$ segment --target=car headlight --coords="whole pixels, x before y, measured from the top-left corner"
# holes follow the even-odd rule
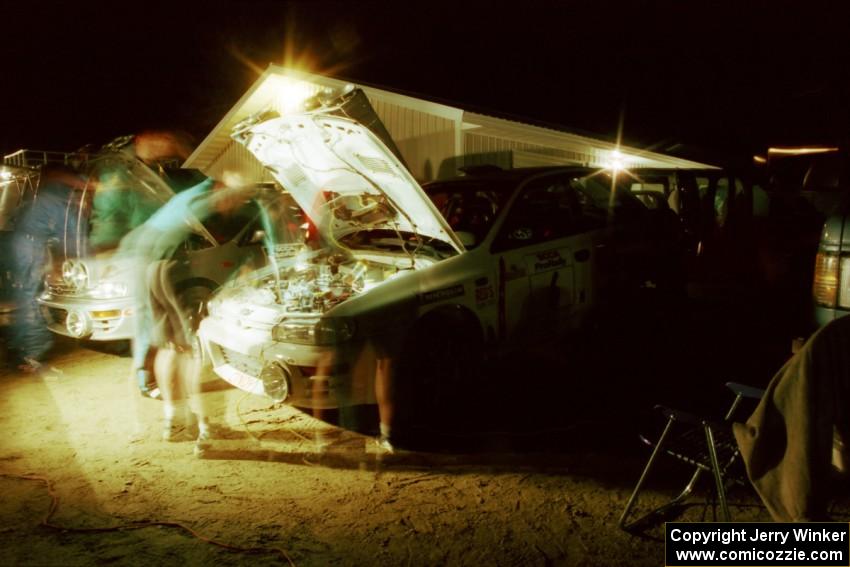
[[[122,297],[126,297],[128,293],[128,287],[124,282],[102,281],[89,290],[91,297],[98,299],[109,299]]]
[[[88,284],[89,276],[87,267],[83,262],[72,260],[66,260],[62,266],[62,273],[65,284],[75,291],[80,291],[86,288]]]
[[[275,326],[272,331],[273,339],[283,342],[316,345],[334,345],[349,340],[354,336],[355,328],[354,323],[351,319],[331,317],[327,318],[309,318],[287,319]]]

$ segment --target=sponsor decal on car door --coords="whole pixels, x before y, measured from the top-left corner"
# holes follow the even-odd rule
[[[556,248],[552,242],[509,252],[503,257],[506,268],[504,276],[505,322],[507,337],[524,338],[554,332],[561,323],[568,319],[575,302],[575,270],[574,249],[562,240]]]
[[[500,323],[500,338],[525,340],[540,335],[550,335],[558,331],[573,315],[577,302],[584,302],[584,290],[590,258],[589,235],[576,220],[576,199],[567,177],[556,175],[536,179],[529,183],[516,198],[494,244],[495,251],[500,253],[498,262]],[[581,284],[578,294],[576,281]]]

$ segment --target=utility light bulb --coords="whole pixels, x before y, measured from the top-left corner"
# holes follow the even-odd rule
[[[612,170],[617,171],[621,170],[625,168],[624,161],[622,153],[618,150],[614,150],[611,154],[609,159],[609,163],[608,168]]]
[[[287,80],[282,81],[277,90],[277,109],[282,114],[297,111],[307,99],[314,95],[316,91],[316,87],[301,81]]]

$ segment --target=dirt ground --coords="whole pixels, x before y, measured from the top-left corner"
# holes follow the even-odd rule
[[[192,443],[167,443],[159,439],[161,402],[141,398],[128,379],[129,359],[68,344],[58,350],[41,377],[8,372],[0,376],[0,548],[3,564],[26,565],[150,564],[165,565],[231,564],[358,565],[663,565],[663,545],[660,527],[638,536],[618,530],[617,521],[648,452],[637,442],[634,427],[617,435],[597,435],[600,425],[591,421],[545,431],[495,432],[472,451],[377,453],[371,436],[321,422],[296,409],[207,381],[203,398],[217,428],[217,441],[203,459],[194,456]],[[662,469],[662,481],[653,483],[644,501],[654,503],[673,486],[674,477],[686,479],[688,471]],[[744,506],[735,508],[736,519],[766,520],[764,513],[744,494]],[[702,504],[689,509],[684,518],[699,519],[709,510]],[[510,404],[493,409],[512,421]],[[558,442],[536,442],[547,435]]]

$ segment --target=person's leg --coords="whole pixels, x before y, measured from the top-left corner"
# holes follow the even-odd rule
[[[176,372],[175,378],[185,399],[185,408],[186,424],[190,426],[197,422],[198,430],[195,449],[196,455],[202,456],[210,444],[210,433],[205,409],[200,396],[201,366],[199,357],[193,351],[193,334],[187,317],[174,290],[170,274],[175,262],[161,262],[159,268],[151,297],[152,304],[156,307],[154,311],[163,319],[163,328],[166,334],[165,338],[175,346],[177,352],[175,356],[174,365]]]
[[[198,431],[194,451],[195,455],[201,457],[211,447],[212,438],[208,414],[201,391],[202,366],[200,356],[189,348],[178,354],[180,374],[180,379],[182,386],[188,397],[188,407],[191,413],[190,419],[197,423]]]
[[[19,285],[14,295],[17,308],[14,317],[14,331],[12,335],[12,346],[16,351],[21,370],[36,372],[44,356],[53,344],[53,337],[42,316],[36,300],[42,284],[46,254],[46,243],[23,235],[19,235],[15,239],[15,268]]]
[[[166,291],[161,288],[162,273],[167,271],[167,263],[159,260],[147,267],[145,281],[147,285],[152,326],[148,331],[152,344],[158,346],[154,364],[154,370],[164,402],[164,426],[163,439],[170,441],[181,440],[185,435],[179,435],[188,423],[188,411],[186,403],[186,393],[182,383],[179,357],[170,333],[168,311],[168,302],[165,298]]]
[[[180,378],[182,386],[187,395],[192,413],[194,413],[199,423],[206,423],[207,412],[204,404],[200,397],[201,391],[201,360],[191,351],[184,351],[178,354],[179,360]]]
[[[325,353],[320,359],[317,364],[315,372],[315,376],[311,378],[312,386],[311,394],[313,399],[311,413],[314,418],[320,421],[325,421],[326,415],[326,411],[323,407],[327,402],[324,392],[327,392],[327,376],[330,374],[334,359],[333,355],[329,353]],[[321,429],[313,432],[313,438],[314,450],[317,452],[323,452],[330,443],[327,437]]]
[[[180,433],[187,424],[187,413],[186,396],[181,384],[178,354],[173,348],[158,348],[154,364],[154,369],[159,381],[159,385],[163,399],[163,439],[167,441],[175,441],[180,439]]]
[[[392,435],[392,427],[394,416],[394,408],[392,392],[392,372],[393,368],[392,359],[387,357],[382,357],[377,359],[376,363],[375,384],[375,393],[378,406],[380,435],[379,443],[381,447],[389,451],[394,450],[391,443]]]
[[[135,380],[138,388],[142,395],[157,399],[161,397],[161,392],[157,385],[156,378],[150,369],[153,365],[149,362],[152,358],[151,345],[151,330],[153,326],[148,286],[146,284],[146,266],[138,265],[133,285],[134,307],[134,333],[131,343],[132,364],[131,373],[131,380]]]

